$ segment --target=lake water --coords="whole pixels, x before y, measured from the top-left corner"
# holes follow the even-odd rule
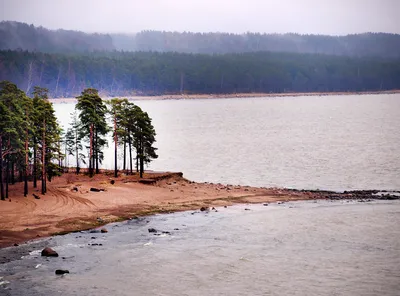
[[[247,205],[219,208],[217,212],[185,212],[166,215],[158,215],[107,226],[110,232],[106,234],[84,232],[55,237],[50,240],[25,246],[32,252],[21,260],[0,265],[0,295],[9,296],[75,295],[79,296],[136,295],[333,295],[400,295],[400,201],[387,201],[363,203],[352,201],[315,201],[264,205]],[[59,253],[60,257],[47,259],[40,256],[40,251],[47,243]],[[148,232],[149,228],[171,232],[158,236]],[[70,274],[59,276],[54,275],[55,269],[68,269]],[[17,248],[13,247],[7,251],[12,252]],[[99,246],[88,245],[94,243],[103,245]]]
[[[150,165],[150,169],[159,170],[182,171],[187,178],[196,181],[204,181],[269,187],[273,186],[303,189],[326,189],[335,190],[358,189],[377,189],[400,190],[400,94],[388,95],[312,96],[306,97],[244,98],[193,100],[140,101],[134,102],[151,115],[157,134],[157,143],[159,158]],[[67,125],[70,120],[69,114],[75,109],[73,104],[55,104],[56,113],[63,125]],[[113,146],[110,138],[110,148],[106,150],[105,168],[113,168]]]
[[[400,201],[378,201],[362,203],[355,201],[313,201],[264,205],[239,205],[208,212],[185,212],[166,215],[158,215],[107,226],[108,234],[83,232],[61,236],[11,248],[0,250],[0,257],[28,249],[29,254],[21,259],[0,265],[0,295],[10,296],[75,295],[81,296],[132,295],[331,295],[400,295]],[[151,169],[181,171],[192,180],[280,187],[335,189],[400,189],[400,95],[369,95],[365,96],[348,96],[160,101],[141,101],[136,103],[153,117],[157,135],[160,158],[151,165]],[[55,107],[61,123],[67,124],[74,105],[60,104]],[[40,256],[40,250],[47,245],[54,247],[61,257],[47,259]],[[68,269],[70,274],[58,277],[53,273],[57,269]],[[113,153],[109,148],[105,167],[111,167]],[[157,228],[159,236],[149,233],[148,228]]]

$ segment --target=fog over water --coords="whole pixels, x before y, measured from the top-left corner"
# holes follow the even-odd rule
[[[289,0],[250,0],[246,1],[238,0],[193,0],[189,1],[181,0],[155,0],[149,1],[133,0],[117,0],[113,1],[103,0],[79,0],[63,1],[41,0],[32,1],[26,0],[0,0],[0,20],[12,20],[30,23],[54,29],[68,29],[92,32],[132,33],[144,30],[186,31],[203,32],[222,32],[243,33],[249,31],[271,33],[287,33],[343,35],[352,33],[375,32],[400,33],[400,21],[398,15],[400,8],[400,1],[394,0],[303,0],[299,1]]]

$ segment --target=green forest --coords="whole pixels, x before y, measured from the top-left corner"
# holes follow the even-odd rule
[[[342,36],[316,35],[304,35],[291,33],[283,34],[270,34],[250,32],[244,34],[218,33],[175,32],[157,31],[143,31],[131,34],[112,34],[86,33],[78,31],[64,30],[51,30],[19,22],[4,21],[0,23],[0,50],[19,50],[36,51],[52,53],[65,53],[103,51],[147,51],[215,54],[252,52],[263,51],[324,54],[359,57],[371,57],[400,58],[400,35],[384,33],[367,33]]]
[[[0,22],[0,80],[9,80],[31,96],[34,85],[48,88],[50,97],[76,97],[84,88],[96,88],[102,96],[119,96],[185,94],[283,93],[296,92],[342,92],[375,91],[400,89],[400,34],[370,33],[342,36],[303,35],[295,34],[267,34],[251,33],[241,34],[144,31],[136,34],[91,34],[75,31],[53,30],[17,22]]]
[[[156,134],[150,118],[147,113],[126,99],[116,98],[106,103],[100,97],[97,90],[92,88],[84,89],[77,98],[76,110],[71,117],[72,121],[68,130],[63,131],[59,125],[52,104],[48,100],[48,90],[37,86],[33,87],[33,96],[29,97],[14,84],[8,81],[1,81],[0,86],[0,192],[1,201],[8,197],[9,185],[19,181],[24,183],[24,197],[28,194],[28,182],[33,182],[33,188],[37,188],[39,179],[41,186],[41,194],[45,194],[47,190],[47,182],[63,173],[64,161],[67,155],[72,155],[76,161],[76,174],[80,173],[82,163],[87,164],[89,177],[100,173],[99,166],[104,158],[103,150],[107,142],[106,135],[112,133],[114,145],[114,177],[118,177],[118,149],[122,149],[123,164],[122,169],[125,173],[132,173],[137,172],[142,179],[145,165],[158,156],[154,146]],[[107,123],[107,118],[111,118],[112,126]],[[137,162],[134,171],[133,162]]]
[[[150,52],[97,52],[89,54],[52,54],[22,51],[0,51],[0,80],[10,80],[27,93],[31,94],[34,85],[48,88],[50,97],[76,97],[84,88],[96,88],[102,96],[156,95],[163,94],[195,94],[244,93],[261,92],[265,93],[302,92],[327,92],[372,91],[400,89],[400,59],[360,58],[310,54],[260,52],[216,55],[189,54],[170,52],[166,53]]]

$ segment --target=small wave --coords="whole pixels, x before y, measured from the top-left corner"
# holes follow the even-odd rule
[[[41,250],[36,250],[29,252],[29,255],[33,256],[34,255],[40,255],[41,254]]]
[[[6,285],[10,283],[9,281],[5,280],[1,281],[0,282],[0,286]]]

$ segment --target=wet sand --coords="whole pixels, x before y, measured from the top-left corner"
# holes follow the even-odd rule
[[[32,188],[31,182],[28,197],[23,197],[23,183],[18,183],[10,186],[9,198],[4,201],[0,201],[0,247],[10,246],[36,238],[95,228],[107,223],[125,220],[140,216],[178,211],[207,209],[211,207],[226,206],[238,203],[263,203],[332,198],[373,198],[374,191],[347,192],[342,194],[325,191],[308,191],[273,188],[264,188],[206,183],[198,183],[187,180],[179,173],[161,173],[149,172],[144,175],[145,180],[140,181],[137,175],[122,175],[117,178],[113,178],[111,173],[101,174],[91,178],[87,176],[68,173],[56,178],[48,184],[48,192],[44,195],[39,194],[40,182],[37,189]],[[100,192],[91,191],[91,188],[102,189]],[[41,198],[35,200],[33,192]]]

